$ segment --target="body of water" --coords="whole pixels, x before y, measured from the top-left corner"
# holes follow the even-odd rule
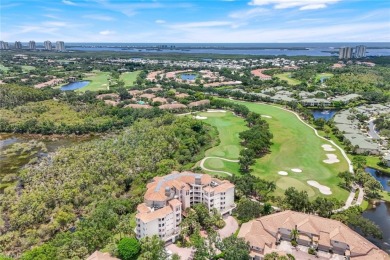
[[[352,47],[359,45],[367,45],[367,56],[390,56],[390,43],[67,43],[65,48],[69,51],[112,51],[133,52],[180,53],[203,54],[224,54],[247,55],[256,55],[273,56],[277,55],[296,56],[338,56],[338,49],[345,46]]]
[[[91,82],[87,81],[78,81],[76,82],[72,82],[65,85],[60,88],[61,90],[66,91],[74,90],[79,89],[86,86]]]
[[[192,74],[181,74],[181,79],[184,80],[195,80],[197,76],[198,75]]]
[[[385,191],[386,191],[390,192],[390,184],[389,186],[390,177],[386,175],[382,174],[378,171],[372,168],[368,167],[366,167],[364,171],[368,173],[381,183]]]
[[[363,212],[362,216],[372,221],[379,226],[383,234],[383,238],[382,240],[376,239],[368,239],[372,242],[385,251],[390,254],[390,202],[378,202],[375,207],[369,209]]]
[[[312,114],[315,120],[316,119],[322,118],[326,121],[329,121],[335,114],[338,111],[333,109],[327,110],[323,110],[315,109],[317,110],[312,110]]]

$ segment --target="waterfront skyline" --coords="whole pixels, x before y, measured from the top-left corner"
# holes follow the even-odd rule
[[[207,43],[222,42],[230,43],[245,42],[390,42],[390,4],[385,1],[349,0],[258,0],[236,1],[232,0],[214,1],[135,1],[89,0],[78,1],[63,0],[44,2],[38,0],[26,1],[5,1],[1,4],[0,33],[0,40],[12,42],[18,40],[25,42],[32,40],[39,42],[54,38],[69,42],[203,42]],[[16,20],[15,17],[24,17]]]

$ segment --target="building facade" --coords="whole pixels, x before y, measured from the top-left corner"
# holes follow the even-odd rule
[[[15,41],[14,48],[15,49],[22,49],[22,45],[20,41]]]
[[[64,52],[65,50],[65,46],[63,41],[57,41],[56,44],[56,51],[60,52]]]
[[[29,50],[35,50],[36,49],[36,45],[35,41],[29,41]]]
[[[51,41],[48,40],[44,42],[44,49],[50,51],[52,50],[52,45]]]
[[[0,41],[0,50],[8,50],[9,49],[8,42]]]
[[[352,58],[352,54],[353,50],[351,47],[341,47],[339,50],[339,59],[350,59]]]
[[[285,249],[284,247],[279,248],[278,246],[281,241],[291,241],[291,234],[292,230],[298,230],[298,235],[296,241],[300,245],[326,252],[331,252],[347,259],[362,259],[372,260],[370,259],[382,260],[389,259],[386,253],[345,225],[338,221],[304,213],[287,210],[285,211],[262,217],[243,224],[237,236],[243,238],[250,244],[250,255],[252,259],[260,260],[264,258],[266,254],[274,252],[283,254]]]
[[[355,54],[355,58],[361,58],[366,57],[366,46],[362,45],[358,45],[357,47],[356,45],[354,56]]]
[[[138,239],[148,236],[158,235],[163,241],[175,241],[180,232],[180,224],[182,220],[182,214],[184,210],[198,203],[204,203],[211,212],[214,208],[221,214],[231,214],[233,210],[236,206],[234,202],[234,185],[228,181],[214,178],[207,174],[201,174],[190,172],[172,172],[171,174],[161,177],[155,177],[152,182],[147,184],[147,191],[144,197],[144,203],[138,205],[136,219],[136,235]]]

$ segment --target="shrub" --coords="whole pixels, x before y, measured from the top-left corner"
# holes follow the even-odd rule
[[[309,248],[308,251],[308,253],[312,255],[316,255],[316,250],[312,248]]]
[[[137,239],[125,237],[126,238],[121,239],[118,244],[118,254],[121,260],[131,260],[136,259],[138,254],[139,254],[141,248],[139,243]]]

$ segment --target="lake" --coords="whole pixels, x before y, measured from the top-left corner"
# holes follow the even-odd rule
[[[377,203],[375,208],[371,208],[364,211],[362,215],[366,218],[372,221],[379,226],[383,234],[383,238],[382,240],[369,238],[369,240],[390,254],[390,202],[382,202],[384,201]]]
[[[390,193],[390,187],[388,183],[390,181],[390,177],[386,175],[382,174],[376,170],[372,168],[368,167],[366,167],[364,171],[368,173],[381,183],[385,191],[389,191]]]
[[[53,152],[62,147],[65,147],[85,141],[91,140],[95,137],[89,136],[70,136],[54,138],[52,137],[47,137],[45,138],[32,135],[14,134],[0,133],[0,193],[2,193],[4,188],[12,184],[12,181],[3,181],[3,178],[7,175],[17,175],[20,170],[32,159],[47,156],[48,153]],[[9,149],[15,144],[25,144],[33,140],[44,143],[48,151],[44,152],[40,151],[38,153],[36,148],[31,151],[23,154],[17,153],[12,153],[8,154],[7,151]]]
[[[338,110],[331,109],[329,110],[325,110],[315,109],[311,111],[314,118],[315,119],[323,118],[325,121],[329,121],[337,112]]]
[[[87,81],[78,81],[76,82],[72,82],[65,85],[60,88],[61,90],[66,91],[74,90],[79,89],[86,86],[91,82]]]
[[[181,79],[184,80],[195,80],[197,76],[196,74],[181,74]]]

